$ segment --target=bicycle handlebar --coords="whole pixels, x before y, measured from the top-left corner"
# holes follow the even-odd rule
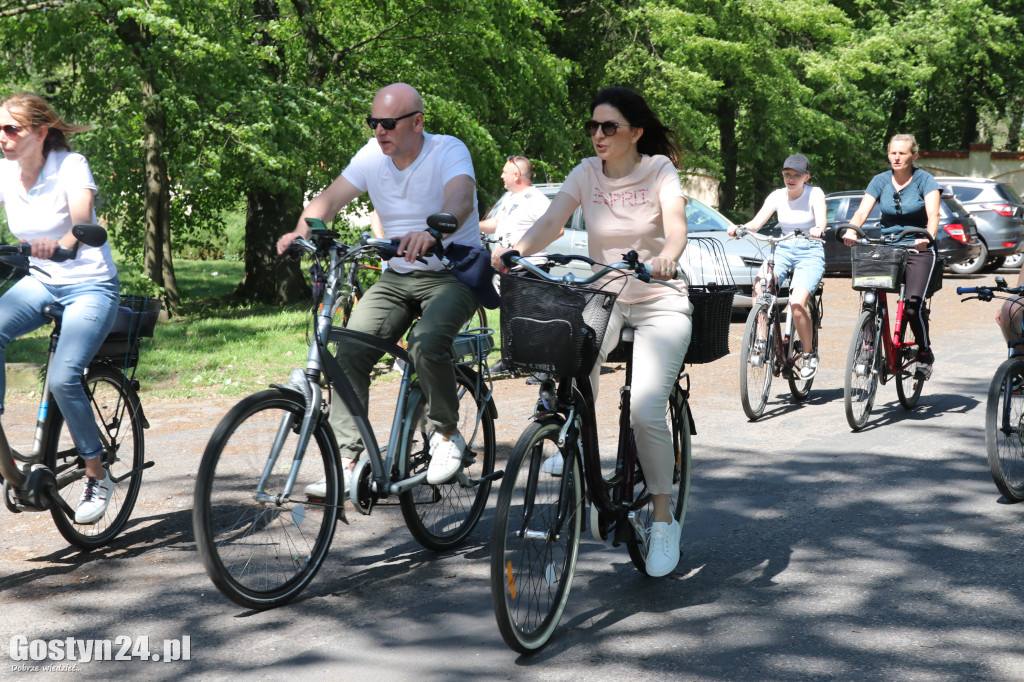
[[[934,245],[935,239],[925,228],[915,227],[906,228],[897,235],[884,235],[876,239],[868,238],[861,228],[850,223],[842,223],[835,228],[836,241],[844,242],[843,235],[847,229],[855,231],[861,238],[855,241],[856,244],[865,245],[894,245],[906,236],[921,235],[929,241],[929,246]]]
[[[97,225],[91,224],[75,224],[72,229],[72,233],[78,241],[92,247],[99,247],[107,241],[107,233],[105,229]],[[21,256],[26,257],[31,256],[32,246],[30,242],[22,242],[12,245],[0,245],[0,256]],[[71,249],[58,246],[47,260],[54,262],[63,262],[77,258],[79,249],[77,244]]]
[[[580,278],[572,273],[560,276],[550,274],[520,255],[518,251],[510,250],[501,255],[502,266],[509,268],[518,265],[533,274],[547,281],[571,285],[586,285],[594,282],[611,272],[627,273],[646,283],[654,283],[667,286],[677,291],[682,290],[668,281],[652,280],[649,266],[639,261],[637,253],[633,251],[622,255],[626,260],[611,264],[597,263],[588,257],[575,255],[551,254],[538,255],[533,258],[543,257],[550,263],[564,265],[576,260],[592,266],[596,265],[602,267],[599,271],[588,277]],[[677,267],[674,278],[684,277],[683,272]]]
[[[824,239],[820,237],[813,237],[801,230],[795,230],[779,237],[763,234],[749,229],[742,226],[738,226],[734,235],[738,238],[749,236],[756,240],[771,243],[778,243],[799,237],[811,241],[824,242]],[[827,233],[832,228],[826,228],[823,234]]]

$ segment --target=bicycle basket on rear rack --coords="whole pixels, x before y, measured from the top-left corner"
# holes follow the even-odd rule
[[[573,286],[545,281],[525,274],[501,274],[501,328],[502,362],[507,368],[528,372],[544,372],[556,375],[578,377],[587,375],[597,359],[610,315],[617,294],[584,286]]]
[[[691,337],[684,362],[688,364],[702,364],[712,362],[729,354],[729,332],[733,299],[738,290],[721,241],[705,237],[690,237],[680,263],[689,282],[688,295],[693,308]]]
[[[134,369],[139,362],[140,338],[152,338],[162,305],[161,300],[129,294],[120,295],[120,301],[116,319],[108,335],[94,357],[94,361],[99,361],[128,369]]]

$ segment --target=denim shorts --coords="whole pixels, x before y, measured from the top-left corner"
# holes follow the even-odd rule
[[[823,277],[825,265],[824,248],[820,242],[797,238],[781,243],[777,248],[775,255],[775,272],[781,288],[786,280],[792,275],[789,286],[790,290],[800,289],[813,293]]]

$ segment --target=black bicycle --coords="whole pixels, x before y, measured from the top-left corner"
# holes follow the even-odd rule
[[[638,457],[630,420],[630,388],[632,380],[632,329],[623,329],[626,369],[625,384],[620,393],[619,435],[615,467],[609,472],[602,471],[593,393],[587,375],[596,360],[615,295],[585,286],[607,273],[616,271],[650,281],[646,269],[631,252],[625,261],[602,267],[594,276],[583,279],[552,276],[511,251],[504,256],[506,266],[521,265],[526,275],[502,277],[502,324],[503,358],[524,371],[546,371],[559,378],[542,383],[536,413],[512,450],[498,498],[491,558],[491,592],[499,630],[508,646],[523,653],[542,648],[550,639],[566,606],[578,556],[580,536],[584,526],[584,499],[590,500],[590,531],[599,540],[611,539],[614,546],[625,543],[635,567],[644,573],[653,504]],[[666,409],[674,451],[671,500],[671,515],[683,525],[690,490],[691,436],[696,433],[688,403],[689,377],[682,369]],[[547,255],[548,262],[563,264],[576,260],[595,265],[586,257]],[[545,461],[560,456],[562,464],[557,476],[544,471]]]
[[[1008,350],[1009,356],[997,369],[989,386],[987,402],[985,427],[987,456],[991,475],[998,490],[1009,500],[1015,502],[1024,501],[1024,328],[1020,338],[1010,342]],[[1003,277],[995,277],[995,286],[967,287],[957,287],[957,295],[971,295],[963,301],[975,299],[988,302],[996,298],[1015,300],[1017,305],[1023,305],[1022,300],[1011,297],[1024,295],[1024,287],[1008,287]]]
[[[0,472],[3,482],[3,499],[10,512],[49,511],[61,535],[74,546],[87,550],[102,546],[114,539],[125,527],[133,510],[141,485],[143,470],[155,464],[145,461],[144,430],[149,427],[138,396],[139,383],[134,377],[143,337],[151,337],[160,311],[160,301],[123,294],[114,327],[81,378],[94,413],[103,449],[102,460],[114,485],[104,516],[92,524],[75,523],[75,509],[84,484],[85,466],[70,435],[64,425],[64,419],[50,389],[49,372],[45,373],[32,449],[24,453],[11,448],[0,426]],[[42,311],[53,321],[46,366],[52,362],[61,331],[63,306],[51,303]],[[2,261],[25,273],[28,269],[27,258],[32,246],[24,244],[0,246],[0,256],[15,256]],[[78,240],[91,246],[101,246],[106,240],[106,230],[95,225],[76,225],[72,230]],[[50,259],[58,262],[76,258],[77,249],[58,249]]]

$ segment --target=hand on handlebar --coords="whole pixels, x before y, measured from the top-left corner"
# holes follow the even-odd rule
[[[675,278],[678,265],[679,264],[668,258],[663,256],[656,256],[650,262],[650,274],[653,279],[667,281]]]
[[[502,256],[507,253],[513,250],[509,248],[500,246],[492,250],[491,254],[492,266],[497,272],[507,273],[509,269],[502,261]]]
[[[396,253],[401,257],[407,262],[412,263],[432,254],[436,242],[434,237],[428,231],[416,231],[408,233],[400,239]]]
[[[288,249],[293,241],[297,238],[305,238],[307,235],[300,231],[296,230],[282,235],[277,242],[277,251],[278,255],[283,255]]]
[[[55,240],[44,238],[39,238],[31,241],[31,254],[33,258],[49,260],[61,245]]]
[[[847,246],[851,246],[857,243],[859,236],[855,230],[847,228],[843,233],[842,240]]]

